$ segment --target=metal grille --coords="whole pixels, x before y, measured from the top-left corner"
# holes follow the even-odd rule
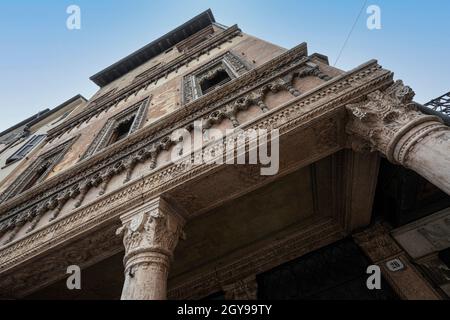
[[[429,108],[447,115],[450,116],[450,92],[447,93],[437,98],[432,100],[429,102],[424,105]]]

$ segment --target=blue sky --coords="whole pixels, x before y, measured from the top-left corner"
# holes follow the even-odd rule
[[[363,4],[364,0],[202,0],[46,0],[2,0],[0,4],[0,68],[1,72],[0,83],[0,131],[45,108],[53,108],[79,92],[89,99],[98,88],[87,78],[181,24],[207,8],[211,8],[218,22],[227,25],[238,24],[245,32],[287,48],[292,47],[304,41],[308,42],[309,53],[318,52],[328,55],[331,65],[335,62],[341,48]],[[367,5],[378,5],[381,9],[382,30],[369,30],[366,26],[367,14],[364,10],[336,66],[348,70],[372,58],[378,59],[380,64],[396,73],[396,78],[402,79],[417,92],[416,100],[423,103],[450,90],[450,0],[368,0]],[[66,25],[66,8],[73,3],[81,8],[81,30],[67,30]]]

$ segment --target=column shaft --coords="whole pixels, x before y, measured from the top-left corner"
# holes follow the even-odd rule
[[[184,224],[184,220],[164,198],[158,198],[151,201],[147,204],[129,213],[123,215],[121,218],[123,226],[118,229],[118,234],[122,234],[124,238],[125,254],[124,260],[125,272],[125,280],[121,300],[163,300],[167,298],[167,280],[173,253],[179,239],[182,235],[182,228]]]
[[[347,132],[351,138],[351,147],[357,151],[378,151],[385,155],[391,162],[405,166],[418,173],[448,194],[450,194],[450,128],[442,123],[441,119],[435,116],[425,115],[418,110],[417,104],[412,101],[414,94],[411,88],[404,86],[402,81],[398,81],[384,91],[377,90],[369,94],[364,101],[346,106],[349,111],[350,119],[347,125]]]

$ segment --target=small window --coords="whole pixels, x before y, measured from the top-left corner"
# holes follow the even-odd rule
[[[45,135],[35,135],[30,138],[22,147],[6,160],[7,165],[20,160],[24,158],[30,151],[44,139]]]
[[[216,73],[210,78],[204,79],[200,84],[201,89],[203,94],[205,94],[226,83],[230,81],[231,81],[231,79],[227,72],[223,69],[216,71]]]
[[[128,136],[131,130],[132,125],[135,119],[135,116],[121,123],[118,123],[117,127],[115,128],[111,136],[111,138],[108,144],[109,145],[110,145],[119,141],[123,139]]]
[[[231,81],[247,72],[250,68],[247,63],[238,56],[237,56],[231,52],[228,52],[223,55],[210,61],[183,78],[183,103],[187,104]]]
[[[142,126],[146,118],[148,105],[150,99],[148,98],[140,102],[109,119],[105,125],[100,131],[83,156],[82,159],[89,157],[103,149],[127,137]]]
[[[450,248],[447,248],[447,249],[440,251],[438,255],[441,261],[449,268],[450,268]]]

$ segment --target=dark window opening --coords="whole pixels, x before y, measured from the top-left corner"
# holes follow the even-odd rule
[[[224,70],[220,70],[214,74],[214,76],[208,79],[203,80],[200,85],[203,94],[205,94],[226,83],[230,81],[231,79],[227,72]]]
[[[119,124],[114,131],[111,137],[109,144],[110,145],[119,141],[127,137],[130,132],[132,125],[134,121],[135,117],[132,117],[132,118]]]
[[[38,167],[35,171],[30,178],[30,179],[24,186],[21,191],[24,191],[31,188],[45,175],[49,168],[50,168],[51,164],[49,161],[46,161]]]
[[[448,248],[439,252],[438,256],[442,262],[444,262],[445,265],[450,268],[450,248]]]

